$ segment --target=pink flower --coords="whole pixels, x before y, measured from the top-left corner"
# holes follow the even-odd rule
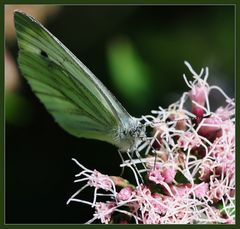
[[[162,172],[161,170],[161,175],[166,183],[172,183],[176,174],[176,170],[170,167],[168,168],[163,168]]]
[[[160,171],[156,169],[152,169],[149,173],[148,177],[150,181],[152,181],[157,184],[161,184],[164,180],[164,177],[162,176]]]
[[[69,200],[81,202],[93,207],[96,211],[93,218],[86,223],[91,223],[98,219],[103,223],[116,223],[125,224],[129,223],[144,224],[208,224],[219,223],[223,224],[234,223],[235,193],[236,186],[235,181],[235,125],[234,121],[235,103],[219,87],[207,85],[208,68],[205,73],[203,68],[198,75],[187,62],[186,64],[193,75],[193,81],[189,81],[185,75],[184,78],[191,91],[185,94],[176,102],[165,109],[161,107],[150,115],[144,116],[140,119],[141,123],[147,127],[152,128],[154,133],[146,132],[146,138],[142,140],[136,148],[136,155],[130,148],[127,155],[122,155],[122,168],[130,168],[135,178],[132,184],[124,178],[104,175],[96,171],[89,170],[78,163],[83,171],[78,174],[77,182],[86,182],[87,184],[80,188]],[[219,91],[225,98],[223,102],[227,103],[226,107],[220,107],[215,112],[211,110],[213,106],[209,98],[209,92],[215,89]],[[92,201],[79,198],[81,191],[90,186],[94,189]],[[192,105],[191,111],[187,110],[187,97],[191,99]]]
[[[138,196],[146,198],[150,196],[151,196],[151,192],[149,188],[146,186],[142,184],[134,190],[135,195]]]
[[[222,133],[221,124],[222,126],[222,120],[216,117],[211,117],[207,118],[204,118],[203,122],[201,123],[201,127],[199,128],[198,133],[202,136],[206,137],[209,140],[213,142],[217,137],[221,137]]]
[[[186,128],[186,115],[184,111],[175,111],[175,112],[170,114],[168,118],[172,121],[175,121],[176,123],[175,129],[176,128],[178,130],[185,130]]]
[[[200,198],[204,197],[207,193],[208,189],[208,184],[204,182],[201,183],[195,186],[194,191],[195,196],[199,198]]]
[[[97,202],[95,206],[95,214],[97,217],[97,218],[101,220],[101,224],[102,223],[108,224],[111,219],[111,216],[114,210],[114,207],[117,205],[113,202],[107,201],[109,202],[103,203],[105,202]]]
[[[174,169],[172,165],[167,165],[163,166],[162,164],[158,163],[156,163],[154,168],[150,170],[148,177],[149,179],[150,180],[157,184],[161,184],[163,182],[168,183],[172,183],[176,174],[176,170]]]
[[[192,149],[195,147],[199,147],[201,142],[197,135],[191,132],[185,132],[185,133],[181,135],[177,142],[177,143],[179,147],[185,149],[183,150]]]
[[[155,214],[155,212],[150,211],[146,211],[148,212],[145,212],[143,219],[143,223],[146,224],[161,224],[161,216],[159,214]]]
[[[185,183],[187,184],[183,184],[173,185],[174,184],[169,185],[170,188],[173,195],[182,196],[186,195],[190,190],[192,186],[190,183]],[[166,194],[171,196],[171,195],[165,188],[164,191]]]
[[[154,208],[155,211],[160,214],[165,214],[167,210],[167,208],[163,201],[163,196],[158,193],[153,193],[152,196],[152,200],[151,198],[150,202]]]
[[[220,181],[216,179],[215,180],[215,181],[210,183],[210,185],[208,193],[209,198],[213,200],[214,202],[218,202],[224,196],[226,192],[225,187],[225,185]]]
[[[215,159],[221,158],[223,157],[225,153],[225,149],[224,145],[220,143],[219,145],[219,141],[215,141],[214,143],[213,141],[213,145],[208,149],[211,151],[211,156]]]
[[[222,121],[229,120],[231,116],[235,113],[234,109],[229,109],[228,107],[224,107],[223,109],[223,107],[219,107],[215,112],[216,115],[221,118]]]
[[[191,91],[189,92],[189,96],[192,101],[192,113],[196,115],[198,117],[202,117],[204,113],[204,109],[201,106],[204,106],[206,99],[207,94],[208,96],[208,89],[204,86],[200,85],[197,85],[193,86]],[[198,103],[200,106],[197,106]]]
[[[164,180],[164,179],[159,171],[155,170],[153,170],[149,172],[148,178],[151,182],[152,181],[157,184],[161,184]]]
[[[126,201],[127,200],[131,197],[133,190],[131,187],[125,187],[124,189],[123,187],[117,195],[118,200],[122,201]]]
[[[110,190],[112,187],[112,181],[109,176],[101,174],[101,173],[96,170],[94,170],[90,177],[88,182],[89,186],[94,186],[92,187],[100,188],[106,190]]]

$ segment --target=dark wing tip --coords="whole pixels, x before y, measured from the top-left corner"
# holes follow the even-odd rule
[[[30,23],[36,23],[40,25],[41,26],[42,26],[40,22],[35,19],[35,18],[23,11],[18,9],[14,10],[14,17],[15,25],[17,21],[21,23],[25,22],[23,21]]]
[[[24,12],[24,11],[17,9],[15,10],[14,11],[14,18],[15,22],[18,18],[29,18],[31,17]]]
[[[18,38],[20,39],[20,38],[19,34],[24,30],[31,30],[35,31],[37,26],[39,26],[44,30],[46,30],[39,21],[38,21],[33,17],[30,15],[29,15],[23,11],[17,9],[15,10],[14,11],[14,22],[17,35]]]

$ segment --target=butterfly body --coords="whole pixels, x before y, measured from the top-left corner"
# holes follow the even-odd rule
[[[105,141],[115,145],[122,151],[126,151],[134,149],[145,135],[145,127],[140,123],[138,119],[131,116],[120,103],[93,73],[67,48],[53,35],[42,25],[32,17],[20,11],[15,11],[14,16],[16,30],[19,49],[18,61],[20,69],[22,73],[39,99],[61,127],[69,133],[77,137],[81,137]]]
[[[139,145],[142,140],[146,137],[145,134],[145,126],[140,123],[137,119],[133,118],[131,126],[126,127],[122,129],[118,129],[117,135],[115,139],[116,143],[115,145],[121,146],[119,148],[120,151],[125,152],[129,150],[130,151],[135,151],[137,146]]]

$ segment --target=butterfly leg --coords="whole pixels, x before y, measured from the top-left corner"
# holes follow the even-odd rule
[[[124,163],[124,159],[120,150],[118,150],[118,153],[122,162],[123,165]],[[121,174],[120,172],[120,176],[121,178],[124,172],[125,167],[122,167]]]

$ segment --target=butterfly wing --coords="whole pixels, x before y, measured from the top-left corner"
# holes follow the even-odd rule
[[[97,78],[88,70],[86,66],[75,57],[62,43],[37,21],[33,18],[20,11],[15,11],[14,16],[16,30],[19,49],[18,62],[22,73],[28,81],[32,89],[54,118],[61,127],[74,136],[96,139],[106,141],[116,145],[121,148],[124,143],[119,137],[122,131],[127,130],[136,124],[136,120],[128,114],[128,113],[117,100]]]

